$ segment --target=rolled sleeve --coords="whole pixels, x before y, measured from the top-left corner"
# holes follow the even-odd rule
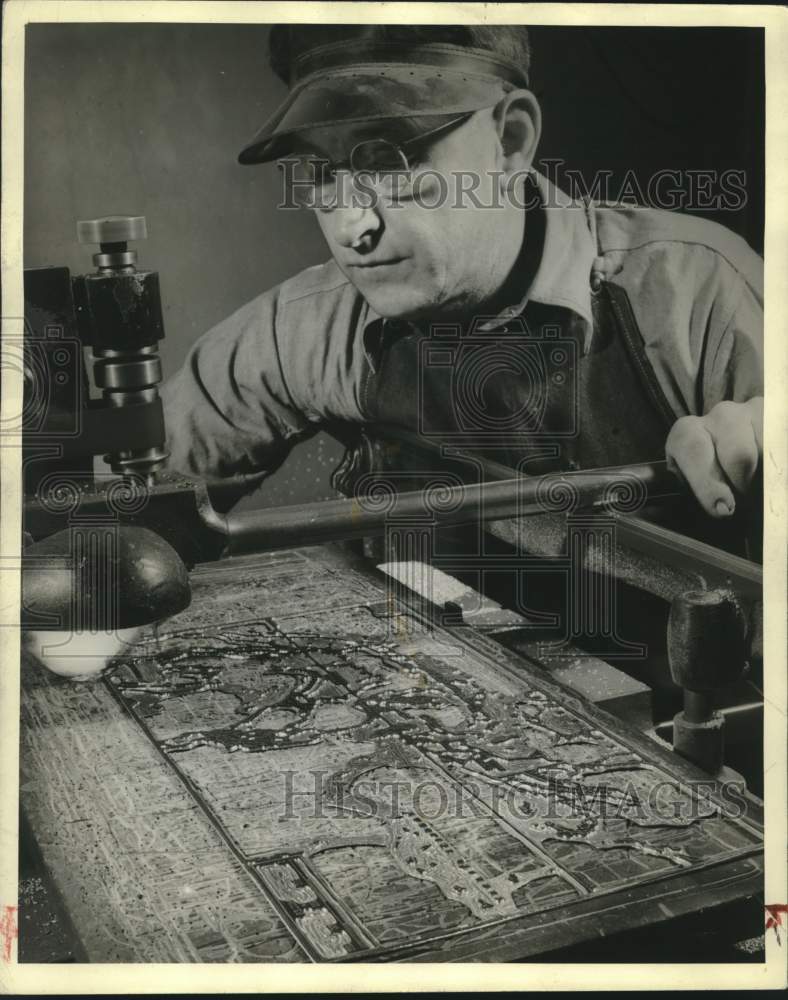
[[[615,279],[628,293],[649,360],[664,395],[675,416],[703,415],[724,399],[741,402],[763,394],[763,261],[743,240],[715,223],[689,216],[644,209],[634,213],[608,212],[602,216],[602,255]]]
[[[293,403],[283,373],[277,338],[278,291],[274,289],[251,301],[206,334],[193,345],[182,368],[161,387],[169,454],[168,468],[208,479],[247,476],[250,489],[279,466],[295,442],[315,429]]]
[[[759,292],[746,282],[742,280],[740,296],[730,319],[721,332],[714,347],[712,360],[705,374],[703,409],[706,413],[722,400],[744,402],[764,394],[764,370],[763,303]]]

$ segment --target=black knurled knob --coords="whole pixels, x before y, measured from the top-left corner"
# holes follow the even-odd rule
[[[672,676],[675,683],[690,691],[705,692],[729,686],[739,680],[744,671],[746,655],[744,616],[733,595],[721,590],[688,591],[673,600],[668,623],[667,638],[669,662]]]

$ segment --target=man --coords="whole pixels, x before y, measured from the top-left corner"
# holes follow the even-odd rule
[[[526,29],[517,27],[293,26],[271,29],[272,67],[290,87],[290,95],[238,157],[247,165],[284,158],[290,201],[311,204],[333,259],[259,296],[196,343],[181,371],[162,388],[173,467],[210,478],[242,475],[249,490],[280,464],[293,444],[327,423],[394,422],[434,437],[489,430],[499,428],[506,461],[527,471],[623,464],[663,457],[684,478],[711,519],[728,519],[754,479],[762,455],[762,263],[743,241],[716,224],[676,213],[573,202],[532,168],[542,127],[540,108],[528,85],[530,54]],[[449,361],[433,365],[425,346],[446,330],[456,332]],[[478,348],[465,390],[457,372],[464,336]]]

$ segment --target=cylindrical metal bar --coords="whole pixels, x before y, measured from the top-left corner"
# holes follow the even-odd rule
[[[707,722],[710,718],[713,710],[711,695],[707,692],[698,692],[684,689],[684,716],[687,722],[696,724]]]
[[[385,476],[381,477],[378,491],[366,496],[230,514],[226,517],[229,555],[365,537],[384,533],[392,522],[412,521],[416,523],[459,524],[582,508],[607,500],[614,504],[619,490],[631,490],[634,479],[639,482],[646,496],[673,495],[680,486],[663,461],[628,466],[527,477],[494,482],[400,493],[385,490]]]

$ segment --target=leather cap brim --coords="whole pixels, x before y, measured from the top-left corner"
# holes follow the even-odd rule
[[[288,155],[294,135],[303,130],[390,119],[459,114],[493,106],[512,85],[496,77],[433,66],[382,64],[367,64],[328,71],[305,80],[296,86],[240,153],[238,160],[241,164],[263,163]]]

